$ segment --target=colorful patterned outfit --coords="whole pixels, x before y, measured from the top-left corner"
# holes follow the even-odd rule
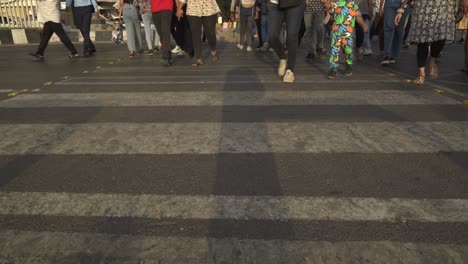
[[[353,50],[353,35],[355,26],[356,18],[359,15],[358,6],[353,0],[331,0],[331,9],[330,13],[334,15],[334,22],[332,28],[332,45],[330,63],[330,67],[334,69],[339,68],[339,55],[342,48],[343,50],[346,64],[350,66],[353,64],[354,55]]]

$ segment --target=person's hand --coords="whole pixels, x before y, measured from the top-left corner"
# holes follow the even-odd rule
[[[176,13],[176,17],[177,17],[179,21],[183,18],[184,14],[184,11],[180,8],[179,8]]]
[[[95,12],[94,15],[97,17],[95,18],[99,18],[100,17],[100,13],[99,12]]]
[[[241,15],[237,14],[235,16],[236,21],[239,21],[240,20],[240,16]]]
[[[235,13],[234,12],[230,12],[230,20],[233,21],[234,21],[235,17]]]
[[[395,25],[398,26],[400,22],[403,15],[402,13],[397,13],[395,17]]]
[[[362,28],[364,32],[368,32],[369,30],[369,26],[366,24],[364,24]]]

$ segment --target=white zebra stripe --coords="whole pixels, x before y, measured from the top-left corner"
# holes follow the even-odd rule
[[[443,151],[468,151],[468,122],[391,122],[369,123],[336,123],[332,122],[314,123],[218,123],[101,123],[79,124],[0,124],[0,133],[3,139],[0,143],[0,154],[6,155],[27,154],[206,154],[229,153],[313,153],[328,152],[351,153],[431,153]]]
[[[408,105],[431,104],[460,104],[458,102],[443,96],[425,91],[286,91],[244,92],[202,91],[198,92],[153,92],[131,93],[65,93],[43,94],[25,94],[6,101],[0,102],[0,107],[26,108],[31,107],[87,107],[92,106],[96,107],[119,106],[191,106],[256,105],[330,105]]]

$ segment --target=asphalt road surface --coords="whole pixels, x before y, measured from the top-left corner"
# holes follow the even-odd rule
[[[0,47],[0,263],[54,263],[235,264],[244,263],[358,264],[377,263],[468,264],[468,120],[466,76],[458,70],[462,56],[460,44],[449,47],[440,61],[442,78],[418,88],[407,81],[414,72],[414,49],[406,50],[401,64],[388,68],[381,68],[375,55],[356,65],[354,75],[348,79],[341,74],[333,81],[326,79],[326,57],[311,64],[302,61],[306,51],[301,49],[295,84],[283,84],[275,74],[277,60],[272,53],[246,53],[235,49],[232,44],[220,43],[220,62],[213,64],[207,59],[204,67],[192,68],[188,59],[177,58],[173,67],[160,66],[158,57],[143,55],[130,59],[124,46],[99,44],[96,57],[68,60],[63,46],[50,45],[44,62],[34,62],[26,55],[34,46]]]

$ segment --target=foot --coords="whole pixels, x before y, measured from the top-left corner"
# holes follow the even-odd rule
[[[195,63],[192,64],[193,67],[197,67],[203,65],[203,60],[201,59],[197,59]]]
[[[365,56],[369,56],[373,54],[373,53],[372,49],[368,48],[365,48],[363,51],[363,55]]]
[[[435,59],[431,59],[429,65],[429,74],[431,79],[435,79],[438,78],[439,74],[439,70],[437,64],[435,63]]]
[[[130,51],[128,56],[131,58],[135,57],[136,53],[135,51],[131,51],[131,53]]]
[[[165,66],[169,66],[173,65],[174,61],[172,58],[163,59],[165,58],[161,59],[161,64]]]
[[[213,63],[218,62],[219,60],[219,58],[216,51],[212,51],[211,54],[211,58]]]
[[[79,57],[79,54],[77,53],[73,53],[75,54],[69,54],[68,56],[70,59],[74,59]]]
[[[413,79],[413,83],[417,85],[423,85],[425,80],[425,76],[418,76],[414,81]]]
[[[381,65],[384,66],[389,65],[390,63],[390,58],[389,56],[385,56],[381,62]]]
[[[335,79],[337,74],[337,69],[330,69],[330,70],[327,76],[329,79]]]
[[[44,56],[37,53],[29,53],[29,55],[35,57],[35,60],[43,61],[44,60]]]
[[[295,80],[294,73],[289,69],[288,69],[285,74],[283,78],[283,82],[288,83],[293,83]]]
[[[389,61],[390,64],[395,64],[396,63],[396,59],[392,57],[390,57],[388,61]]]
[[[240,44],[238,44],[237,47],[241,50],[245,49],[244,48],[244,46]]]
[[[253,51],[253,48],[250,46],[248,46],[246,50],[249,52]]]
[[[355,49],[355,56],[357,61],[361,61],[363,58],[363,54],[361,49]]]
[[[314,52],[309,52],[306,57],[305,59],[306,61],[310,61],[314,60],[317,54]]]
[[[323,48],[318,48],[316,51],[317,54],[320,55],[325,55],[326,54],[326,50]]]
[[[150,56],[153,56],[154,54],[154,50],[152,49],[149,50],[145,53]]]
[[[279,64],[278,71],[278,73],[277,71],[279,77],[283,77],[286,73],[287,60],[285,59],[281,59]]]
[[[160,54],[160,49],[162,48],[158,47],[155,47],[153,51],[154,51],[155,54]]]
[[[172,48],[171,53],[176,54],[180,52],[181,50],[181,49],[178,45],[173,49]]]
[[[265,52],[269,50],[270,49],[269,44],[265,42],[261,48],[260,50]]]
[[[352,66],[350,65],[346,65],[345,72],[344,70],[344,75],[348,77],[352,76],[353,72],[352,71]]]

